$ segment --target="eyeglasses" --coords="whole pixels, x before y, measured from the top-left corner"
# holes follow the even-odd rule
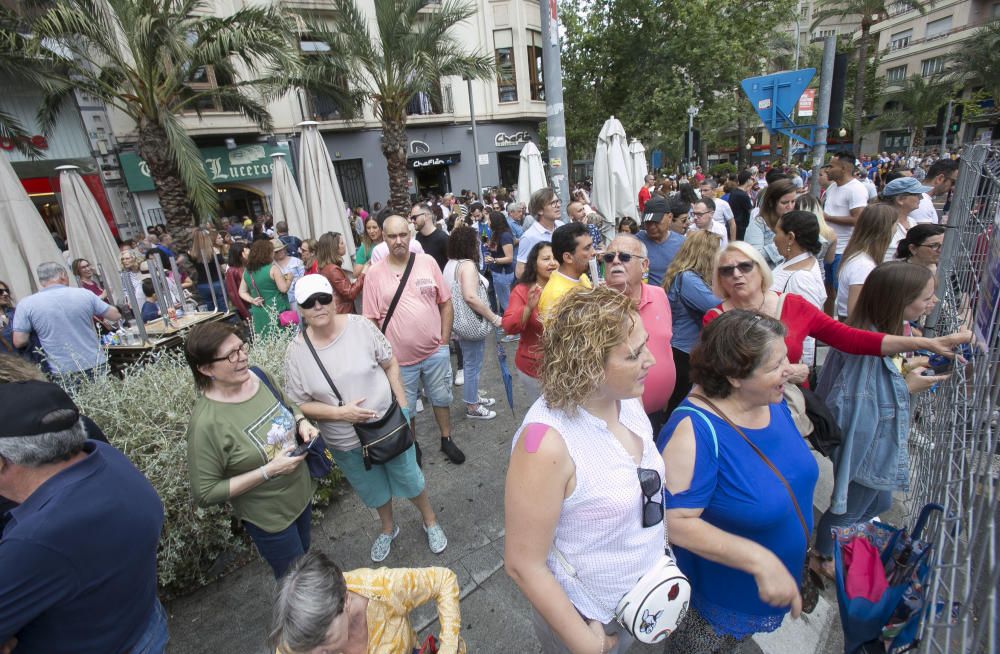
[[[233,350],[229,353],[223,356],[214,358],[209,361],[214,362],[219,362],[225,360],[229,360],[227,361],[234,364],[239,361],[241,352],[245,356],[247,356],[249,351],[249,347],[247,343],[242,343],[241,345]]]
[[[647,528],[652,527],[663,521],[664,511],[662,502],[654,502],[652,498],[658,495],[662,496],[662,484],[660,476],[656,470],[643,468],[638,468],[637,472],[644,499],[642,511],[642,527]]]
[[[696,212],[692,211],[691,214],[692,216],[700,218],[702,216],[714,213],[713,211]]]
[[[600,258],[607,264],[611,264],[614,262],[616,257],[623,263],[629,263],[633,258],[644,259],[641,255],[637,255],[623,252],[606,252]]]
[[[935,243],[931,244],[925,243],[926,244],[921,244],[917,247],[925,247],[930,249],[933,251],[941,251],[943,244],[941,243]]]
[[[718,267],[718,271],[721,276],[730,277],[734,275],[737,270],[742,274],[745,275],[749,274],[754,268],[756,264],[750,261],[745,261],[734,265],[720,266]]]
[[[327,306],[333,302],[333,295],[326,293],[318,293],[311,296],[303,302],[299,304],[300,307],[307,310],[311,310],[317,303],[323,306]]]
[[[423,215],[427,215],[426,212],[420,212],[420,213],[408,215],[408,219],[411,221],[415,220],[421,216]]]

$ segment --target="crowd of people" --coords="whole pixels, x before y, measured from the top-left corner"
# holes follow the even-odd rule
[[[369,549],[372,563],[385,563],[402,528],[392,508],[397,497],[414,503],[429,550],[438,555],[449,546],[421,467],[431,415],[442,455],[455,466],[466,460],[452,429],[454,386],[462,386],[459,417],[493,421],[496,400],[482,394],[486,345],[512,343],[517,379],[531,403],[512,439],[504,498],[506,569],[529,603],[535,632],[544,652],[625,652],[639,635],[615,618],[615,606],[662,556],[667,533],[678,565],[691,584],[690,602],[664,645],[667,652],[726,652],[810,608],[803,582],[833,578],[831,528],[873,519],[891,507],[892,492],[906,490],[911,398],[948,378],[929,368],[928,354],[952,355],[972,334],[925,335],[922,320],[937,303],[936,269],[946,233],[934,199],[947,200],[959,170],[951,158],[916,161],[919,176],[891,157],[861,158],[839,151],[822,170],[818,198],[797,167],[747,168],[728,179],[647,175],[634,216],[604,217],[592,209],[586,184],[575,189],[567,205],[548,187],[522,199],[507,191],[426,198],[405,212],[352,210],[353,234],[292,235],[282,223],[224,218],[220,229],[195,228],[187,252],[179,252],[166,231],[122,247],[122,272],[146,301],[139,319],[162,320],[145,261],[157,256],[170,280],[167,303],[182,308],[191,298],[211,309],[230,307],[238,319],[197,325],[185,334],[184,351],[198,395],[186,432],[191,493],[197,505],[229,504],[278,583],[268,643],[275,652],[412,652],[419,645],[407,614],[427,600],[438,603],[440,653],[464,652],[456,576],[448,568],[344,570],[310,544],[310,514],[316,479],[333,463],[381,526]],[[155,591],[155,552],[164,513],[155,492],[121,453],[105,444],[71,401],[73,386],[106,370],[98,329],[123,318],[84,259],[68,269],[55,261],[36,270],[43,289],[17,303],[0,281],[4,350],[43,352],[51,384],[32,376],[0,383],[0,494],[15,503],[0,541],[0,650],[161,652],[168,632]],[[812,524],[818,468],[788,394],[793,387],[816,391],[845,433],[833,456],[835,478],[830,508]],[[284,358],[283,380],[249,362],[247,342],[284,329],[295,330]],[[110,517],[142,524],[141,534],[100,552],[106,571],[87,565],[88,580],[72,567],[95,547]],[[397,416],[411,438],[385,459],[374,459],[365,429]],[[95,605],[128,605],[115,625],[87,621]],[[353,262],[346,255],[348,237],[358,245]]]

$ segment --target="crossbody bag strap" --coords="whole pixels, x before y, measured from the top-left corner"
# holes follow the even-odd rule
[[[337,398],[340,406],[344,406],[344,402],[342,397],[329,374],[320,359],[307,333],[307,330],[303,329],[302,332],[303,337],[315,361],[328,384]]]
[[[792,502],[803,529],[807,546],[810,541],[810,534],[803,514],[792,490],[786,479],[779,470],[770,460],[745,434],[742,429],[738,426],[722,411],[712,402],[707,398],[699,394],[692,393],[688,397],[697,399],[703,402],[710,408],[743,438],[746,443],[752,448],[761,459],[772,471],[783,484]]]
[[[260,380],[264,385],[272,394],[279,404],[285,409],[294,414],[288,406],[286,406],[277,390],[265,372],[259,367],[255,366],[251,366],[250,369]]]
[[[252,286],[258,297],[262,297],[262,295],[257,287],[254,279],[253,272],[246,270],[247,274],[250,278]]]
[[[394,296],[389,306],[384,320],[382,321],[381,330],[384,335],[386,331],[390,320],[393,315],[403,292],[409,276],[413,267],[416,255],[411,252],[409,258],[398,287]]]

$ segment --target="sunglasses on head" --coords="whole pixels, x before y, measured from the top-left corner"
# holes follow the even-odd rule
[[[612,264],[616,257],[623,263],[629,263],[633,258],[642,259],[642,255],[637,255],[621,252],[606,252],[600,258],[607,264]]]
[[[638,468],[637,471],[644,499],[642,513],[642,524],[644,528],[652,527],[662,522],[664,514],[663,502],[654,502],[653,498],[662,494],[662,483],[659,473],[652,469]]]
[[[734,265],[719,266],[718,271],[721,276],[730,277],[734,275],[736,270],[745,275],[750,273],[755,268],[755,262],[745,261]]]
[[[326,293],[318,293],[311,296],[303,302],[299,304],[300,307],[308,310],[313,308],[317,303],[321,305],[326,306],[333,302],[333,295]]]

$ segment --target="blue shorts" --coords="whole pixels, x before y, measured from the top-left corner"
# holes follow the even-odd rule
[[[824,273],[826,283],[836,292],[839,286],[837,278],[842,257],[842,254],[836,254],[832,263],[828,263],[824,262]]]
[[[365,470],[361,447],[346,451],[337,450],[330,448],[334,461],[365,505],[370,508],[382,507],[394,497],[411,498],[418,496],[425,489],[425,480],[416,460],[415,446],[411,446],[404,452],[385,464],[372,465],[371,470]]]
[[[439,347],[437,351],[422,361],[411,365],[400,365],[401,375],[406,393],[407,405],[414,413],[420,384],[422,380],[426,396],[433,407],[450,407],[453,399],[452,390],[452,374],[449,345],[444,344]]]

